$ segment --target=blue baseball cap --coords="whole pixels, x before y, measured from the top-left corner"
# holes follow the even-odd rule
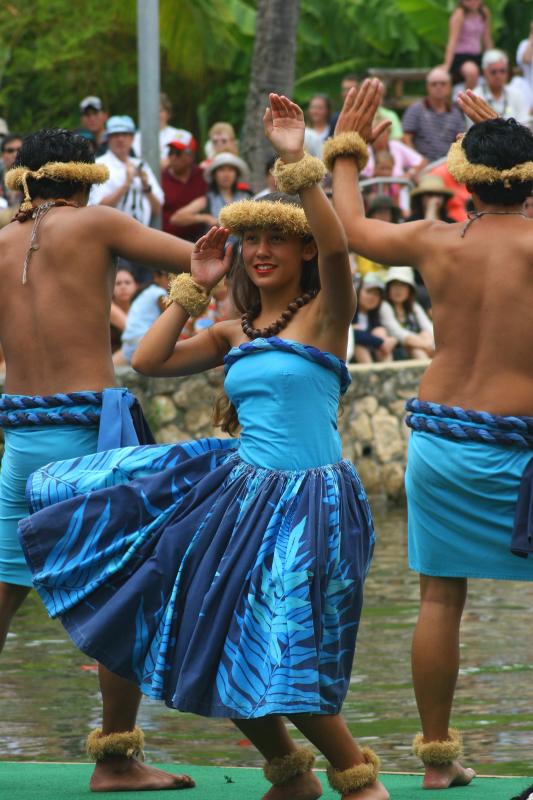
[[[124,133],[133,135],[136,131],[135,123],[131,117],[126,115],[121,116],[113,116],[108,119],[106,125],[106,132],[108,136],[114,134]]]

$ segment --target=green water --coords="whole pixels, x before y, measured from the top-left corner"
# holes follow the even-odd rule
[[[533,585],[506,582],[472,581],[462,632],[462,669],[456,698],[454,723],[464,731],[467,760],[485,774],[531,774],[533,770],[533,664],[530,632],[533,613]],[[373,567],[367,583],[365,606],[350,689],[344,710],[353,733],[380,753],[385,770],[417,771],[420,765],[410,752],[410,742],[419,725],[410,680],[409,650],[411,634],[417,615],[417,576],[407,570],[405,515],[403,511],[375,515],[379,538]],[[32,594],[17,617],[0,662],[0,759],[84,760],[84,738],[88,730],[100,723],[100,701],[94,664],[73,648],[59,623],[48,619],[37,597]],[[161,762],[171,762],[258,765],[262,760],[227,720],[209,720],[171,711],[156,702],[143,700],[138,723],[146,730],[148,758]]]

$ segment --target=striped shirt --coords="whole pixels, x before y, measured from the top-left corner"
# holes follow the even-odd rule
[[[412,135],[414,148],[431,162],[446,156],[450,146],[456,139],[457,134],[465,132],[465,118],[457,105],[453,104],[445,111],[437,112],[425,100],[414,102],[406,111],[402,121],[403,128],[405,133]]]

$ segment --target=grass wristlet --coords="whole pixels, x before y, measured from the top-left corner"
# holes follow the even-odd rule
[[[368,161],[368,148],[367,144],[361,136],[356,132],[342,132],[326,141],[323,148],[323,160],[328,171],[332,172],[336,158],[344,156],[350,156],[355,157],[359,172],[365,167]]]
[[[280,191],[291,195],[297,194],[302,189],[308,188],[322,181],[326,173],[324,166],[321,160],[306,153],[299,161],[291,163],[286,163],[278,158],[275,163],[272,173],[276,181]]]
[[[172,277],[169,286],[169,291],[168,304],[175,302],[179,304],[191,317],[196,317],[202,314],[206,309],[210,303],[211,297],[202,286],[196,283],[190,274],[186,273],[181,273]]]

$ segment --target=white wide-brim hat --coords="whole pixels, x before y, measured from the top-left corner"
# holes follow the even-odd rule
[[[405,283],[414,288],[416,288],[415,278],[413,269],[411,267],[401,266],[393,266],[388,269],[385,281],[387,285],[394,281]]]
[[[246,182],[249,180],[249,168],[245,161],[232,153],[223,152],[216,155],[212,162],[205,168],[204,175],[207,182],[211,181],[214,173],[219,167],[226,166],[230,166],[234,168],[238,171],[240,179]]]

